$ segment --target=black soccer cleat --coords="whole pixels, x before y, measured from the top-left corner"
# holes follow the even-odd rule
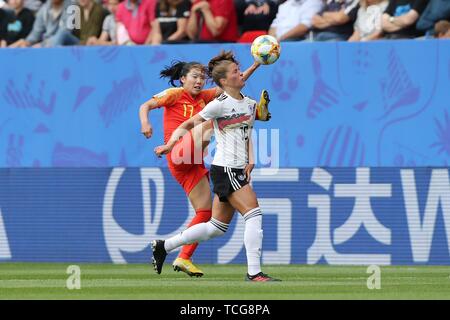
[[[164,247],[164,240],[153,240],[151,244],[153,253],[152,262],[152,263],[157,274],[160,274],[162,270],[162,267],[166,258],[167,254],[167,253]]]
[[[282,280],[278,279],[272,277],[268,275],[263,273],[264,272],[259,272],[259,273],[253,276],[250,276],[248,273],[246,276],[246,281],[260,282],[275,281],[280,281]]]

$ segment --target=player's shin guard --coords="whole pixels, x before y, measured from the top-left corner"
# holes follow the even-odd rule
[[[205,223],[200,223],[190,227],[186,230],[179,234],[169,239],[165,240],[165,249],[168,253],[173,250],[182,245],[205,241],[212,238],[223,235],[227,231],[229,224],[224,223],[217,220],[213,218],[209,222]]]
[[[207,209],[209,210],[198,210],[196,211],[196,215],[192,220],[188,226],[189,227],[204,222],[208,222],[211,218],[212,213],[211,209]],[[179,255],[180,258],[190,260],[192,256],[198,245],[198,243],[192,243],[194,244],[184,245]]]
[[[246,250],[248,269],[248,275],[254,275],[261,272],[261,255],[263,235],[262,224],[262,214],[259,206],[249,211],[243,216],[245,221],[244,242]]]

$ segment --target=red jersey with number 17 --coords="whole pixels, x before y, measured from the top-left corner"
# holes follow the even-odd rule
[[[203,109],[205,105],[214,100],[216,93],[216,89],[214,88],[202,90],[198,96],[194,98],[183,88],[170,88],[153,97],[157,102],[159,107],[165,106],[163,118],[164,128],[164,143],[167,143],[175,129],[180,126],[183,122],[195,115]]]

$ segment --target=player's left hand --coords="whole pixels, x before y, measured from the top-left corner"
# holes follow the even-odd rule
[[[159,157],[170,152],[172,148],[167,145],[161,145],[163,146],[159,146],[154,149],[155,154]]]
[[[151,137],[153,133],[153,129],[150,123],[148,121],[147,123],[143,123],[141,126],[141,132],[147,139]]]
[[[251,180],[251,173],[254,168],[255,165],[253,164],[247,164],[245,168],[244,167],[244,172],[247,178],[247,182],[250,182]]]

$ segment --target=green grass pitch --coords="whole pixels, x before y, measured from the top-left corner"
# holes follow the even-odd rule
[[[266,299],[270,300],[287,299],[450,299],[450,267],[440,266],[399,266],[381,267],[381,289],[367,289],[367,280],[370,275],[366,273],[367,268],[362,266],[310,266],[300,265],[264,266],[263,271],[273,276],[281,278],[283,282],[271,283],[251,283],[243,281],[246,270],[246,265],[199,265],[206,275],[201,278],[191,278],[181,272],[174,272],[169,264],[165,265],[161,275],[156,275],[150,265],[134,264],[123,265],[103,264],[79,264],[81,271],[81,289],[70,290],[65,286],[69,275],[65,272],[70,264],[44,263],[10,263],[2,262],[0,266],[0,299],[157,299],[172,300],[185,299],[189,300],[242,299]]]

